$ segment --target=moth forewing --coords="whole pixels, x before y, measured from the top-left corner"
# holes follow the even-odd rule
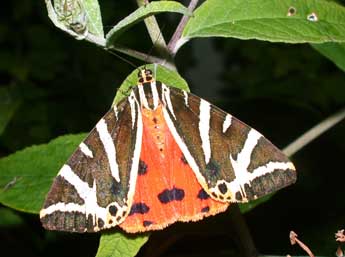
[[[97,124],[87,137],[79,146],[60,170],[47,196],[43,207],[40,213],[41,220],[44,227],[51,230],[59,230],[75,232],[93,232],[115,226],[123,221],[129,213],[134,193],[141,146],[142,122],[139,104],[135,94],[131,95],[109,110]]]

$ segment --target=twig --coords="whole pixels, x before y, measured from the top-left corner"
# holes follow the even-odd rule
[[[187,23],[191,16],[185,15],[181,18],[180,22],[168,45],[168,49],[171,55],[174,56],[175,56],[177,51],[179,47],[177,45],[178,42],[181,37],[183,31]],[[198,3],[199,0],[191,0],[188,7],[188,10],[192,13]]]
[[[239,208],[238,204],[234,204],[230,206],[230,217],[229,221],[235,232],[236,237],[235,238],[237,241],[241,255],[241,256],[248,257],[254,257],[258,256],[258,252],[256,248],[252,237],[248,227],[242,214]]]
[[[287,156],[290,156],[294,154],[306,145],[308,144],[319,136],[326,131],[345,118],[345,108],[332,115],[306,132],[293,142],[285,148],[284,147],[283,151]]]
[[[315,257],[314,255],[308,247],[301,241],[296,237],[298,236],[294,231],[290,231],[290,234],[289,234],[291,245],[293,245],[297,243],[310,257]]]
[[[173,64],[174,65],[171,61],[171,56],[169,52],[168,53],[168,48],[166,42],[160,29],[156,19],[155,16],[150,16],[146,18],[145,17],[144,21],[150,36],[152,42],[156,47],[158,52],[167,60],[169,60],[168,62]],[[137,0],[137,3],[139,7],[147,5],[149,2],[149,0]]]
[[[336,251],[336,256],[339,257],[344,257],[344,254],[340,246],[339,245]]]

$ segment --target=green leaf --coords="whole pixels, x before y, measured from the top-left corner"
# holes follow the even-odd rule
[[[102,37],[103,39],[104,35],[102,20],[100,8],[98,1],[99,0],[84,0],[83,3],[88,22],[88,26],[89,32],[90,32],[96,36]]]
[[[114,43],[119,36],[131,27],[142,20],[149,16],[160,13],[165,12],[173,12],[180,13],[186,15],[190,15],[189,11],[186,7],[179,3],[174,1],[161,1],[157,2],[151,2],[148,4],[139,8],[128,16],[122,20],[111,29],[106,36],[106,46],[108,47],[114,44]]]
[[[179,44],[180,45],[192,38],[199,37],[232,37],[242,39],[255,39],[276,42],[298,43],[309,42],[315,43],[332,42],[345,42],[345,7],[330,1],[324,0],[251,0],[244,1],[240,0],[207,0],[196,11],[186,26]]]
[[[20,101],[13,96],[10,91],[8,87],[2,87],[4,88],[0,88],[0,135],[2,134],[6,127],[8,123],[11,119],[14,114],[20,103]]]
[[[126,236],[125,234],[117,232],[118,233],[106,233],[101,236],[100,243],[96,257],[128,257],[135,256],[138,252],[141,247],[146,243],[149,237],[147,234],[142,234],[135,236]]]
[[[133,71],[124,81],[117,92],[114,100],[113,105],[116,104],[125,97],[128,96],[130,89],[134,86],[138,84],[138,74],[139,70],[141,70],[145,68],[153,70],[154,78],[159,81],[160,81],[169,86],[176,87],[184,90],[189,91],[188,85],[186,81],[175,71],[168,69],[163,66],[156,64],[149,64],[140,67]]]
[[[313,47],[323,55],[329,59],[334,63],[343,71],[345,71],[345,43],[336,43],[328,42],[330,43],[318,44],[312,44]]]
[[[19,151],[9,156],[0,159],[0,203],[9,207],[22,211],[32,213],[38,213],[55,176],[63,164],[87,134],[77,134],[58,137],[47,144],[32,146]]]
[[[241,213],[245,213],[250,211],[259,205],[266,202],[267,201],[275,194],[273,193],[268,195],[258,198],[260,199],[253,200],[247,203],[241,204],[239,204],[239,207],[241,211]]]

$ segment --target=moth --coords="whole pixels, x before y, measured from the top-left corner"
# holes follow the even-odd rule
[[[151,69],[142,69],[138,75],[138,85],[131,89],[128,96],[107,112],[59,171],[47,196],[40,214],[41,222],[46,229],[76,232],[93,232],[117,226],[131,233],[159,230],[177,221],[195,221],[225,211],[231,203],[243,203],[260,197],[296,182],[296,168],[282,152],[258,132],[231,115],[197,96],[154,80]]]

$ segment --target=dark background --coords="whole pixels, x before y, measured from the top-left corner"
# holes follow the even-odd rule
[[[16,0],[3,2],[0,11],[0,87],[6,88],[9,97],[21,103],[0,139],[0,158],[30,145],[46,143],[59,135],[89,131],[110,106],[117,89],[133,68],[125,62],[86,42],[78,41],[56,28],[47,17],[44,1]],[[218,38],[214,39],[197,39],[186,44],[177,55],[176,64],[180,73],[190,85],[191,91],[219,106],[260,131],[279,147],[283,148],[304,132],[344,106],[345,100],[345,77],[343,72],[308,45],[274,44],[265,42]],[[298,180],[296,184],[279,192],[271,200],[244,215],[259,253],[283,255],[289,254],[298,255],[305,254],[297,247],[289,246],[289,231],[294,230],[316,255],[333,255],[337,247],[333,234],[344,226],[345,216],[344,186],[345,122],[341,123],[291,157],[298,170]],[[18,220],[11,225],[0,222],[0,256],[95,256],[99,235],[76,235],[46,232],[40,226],[38,215],[31,215],[17,212]],[[138,254],[146,255],[155,240],[166,237],[169,247],[162,249],[161,256],[226,256],[236,250],[236,234],[227,222],[232,209],[227,212],[194,224],[179,224],[160,232],[154,232],[152,239]],[[122,1],[102,0],[101,5],[104,26],[106,31],[136,8],[134,1]],[[124,34],[121,44],[149,53],[152,46],[143,23]],[[163,34],[168,40],[180,15],[159,15],[158,21],[164,27]],[[139,66],[142,62],[128,58]]]

